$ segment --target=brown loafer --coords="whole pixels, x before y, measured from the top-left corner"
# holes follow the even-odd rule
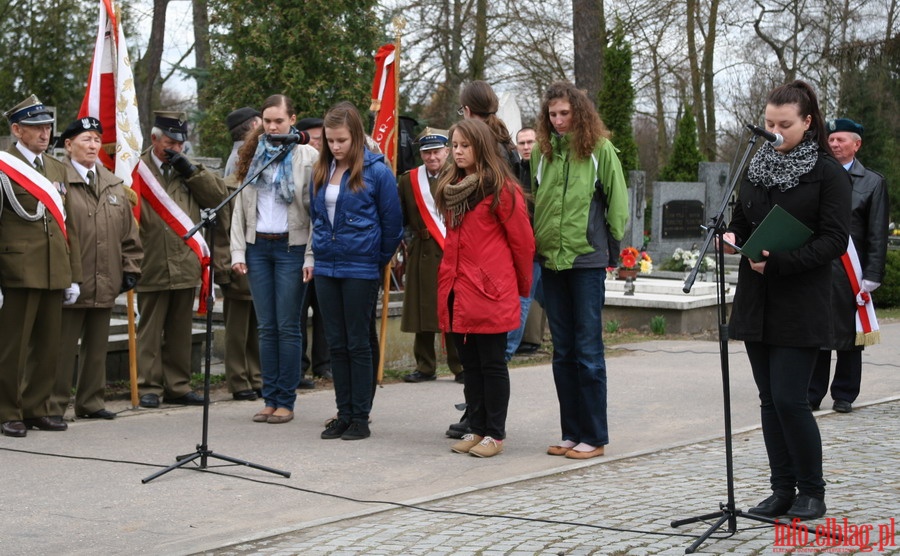
[[[281,424],[286,423],[292,420],[294,416],[293,412],[292,412],[282,415],[275,414],[269,415],[267,419],[267,423],[272,424]]]
[[[571,459],[588,459],[605,455],[604,454],[604,447],[600,446],[591,451],[586,452],[578,451],[571,449],[565,453],[565,457]]]
[[[274,414],[271,412],[260,411],[252,417],[252,421],[259,423],[264,423],[268,422],[268,418]]]
[[[557,456],[565,456],[568,451],[572,450],[572,447],[566,447],[557,445],[553,445],[548,447],[547,452],[548,455]]]

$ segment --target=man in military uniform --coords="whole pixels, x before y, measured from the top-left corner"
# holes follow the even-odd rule
[[[856,250],[862,272],[859,295],[871,293],[880,286],[885,272],[889,215],[887,186],[883,176],[863,166],[855,156],[862,144],[863,126],[849,119],[841,118],[827,122],[828,141],[831,152],[850,174],[852,186],[851,220],[850,235]],[[835,374],[831,386],[834,412],[851,413],[853,403],[860,393],[863,345],[857,345],[856,315],[857,309],[856,295],[851,288],[848,274],[839,258],[832,262],[832,305],[836,317],[833,342],[820,352],[809,387],[808,400],[813,409],[818,409],[828,389],[832,349],[836,350]]]
[[[404,298],[401,323],[401,331],[415,333],[414,354],[416,361],[416,370],[404,376],[404,381],[415,383],[436,379],[435,334],[439,332],[437,313],[437,274],[443,254],[443,244],[445,229],[442,217],[435,209],[433,196],[437,187],[437,177],[449,154],[447,131],[427,128],[418,139],[420,153],[424,164],[402,175],[397,183],[407,232],[409,238]],[[462,368],[453,341],[443,341],[446,347],[448,364],[458,383],[462,381]]]
[[[54,117],[33,94],[5,113],[17,142],[6,152],[0,154],[0,183],[2,202],[0,218],[0,309],[0,414],[0,434],[13,437],[25,437],[29,428],[62,432],[68,428],[61,415],[51,414],[50,400],[59,357],[59,340],[63,303],[72,304],[78,298],[81,275],[79,248],[74,232],[66,229],[64,217],[66,172],[63,163],[45,154],[49,144]]]
[[[225,323],[225,370],[227,385],[234,399],[240,401],[252,401],[257,399],[262,385],[257,325],[257,321],[247,276],[232,272],[231,265],[230,231],[234,199],[218,213],[215,229],[215,279],[223,293],[223,315]],[[231,112],[225,120],[233,141],[233,148],[225,169],[225,181],[229,194],[241,185],[233,176],[240,148],[247,133],[258,128],[262,123],[261,114],[253,108],[244,107]]]
[[[158,407],[163,395],[167,403],[187,405],[202,405],[203,399],[190,388],[191,364],[192,317],[194,293],[201,280],[201,267],[198,257],[146,199],[141,199],[140,237],[144,248],[144,258],[141,269],[142,275],[137,286],[140,319],[137,333],[140,406],[149,408]],[[193,164],[182,152],[187,136],[187,122],[184,114],[179,112],[156,112],[151,135],[151,147],[140,157],[170,199],[194,222],[200,221],[200,209],[216,207],[226,197],[226,188],[223,180],[200,165]]]
[[[116,415],[105,408],[106,368],[111,312],[119,293],[132,289],[138,280],[143,253],[130,203],[122,180],[96,161],[102,146],[102,128],[100,122],[91,116],[73,121],[60,136],[68,153],[65,161],[68,187],[67,204],[69,209],[67,223],[79,238],[83,277],[79,300],[63,309],[62,328],[60,339],[61,353],[51,407],[54,414],[64,415],[69,402],[77,353],[78,368],[74,410],[77,417],[112,420]]]

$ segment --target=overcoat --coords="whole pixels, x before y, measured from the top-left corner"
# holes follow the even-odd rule
[[[69,287],[74,282],[81,282],[82,276],[80,250],[77,234],[67,228],[68,243],[49,210],[45,212],[45,218],[31,222],[21,218],[13,211],[8,199],[4,199],[0,221],[0,283],[2,287],[62,290]],[[60,161],[46,154],[42,157],[46,177],[57,186],[66,205],[66,168]],[[29,214],[34,214],[38,203],[37,199],[13,181],[12,187],[19,202]],[[16,146],[12,144],[7,152],[27,163]]]
[[[815,232],[807,242],[796,250],[770,253],[763,274],[754,271],[746,257],[741,257],[738,282],[729,327],[729,336],[733,339],[796,347],[821,347],[832,334],[831,286],[831,261],[846,251],[849,234],[850,181],[844,168],[826,152],[820,150],[818,160],[810,171],[799,177],[799,184],[783,192],[777,187],[769,188],[752,183],[745,172],[740,186],[738,199],[728,231],[735,233],[737,245],[742,245],[776,203]]]
[[[99,195],[92,192],[67,156],[65,163],[68,174],[68,186],[67,204],[69,209],[67,223],[77,234],[81,248],[81,257],[83,273],[79,298],[70,308],[112,308],[120,291],[124,272],[139,274],[143,253],[131,206],[121,180],[98,163],[95,167]]]
[[[410,173],[418,170],[414,169],[402,175],[398,181],[398,187],[403,215],[408,237],[404,298],[401,322],[401,331],[410,333],[427,332],[439,332],[437,312],[437,278],[443,251],[427,229],[423,217],[420,212],[413,193]],[[432,196],[436,194],[437,178],[429,178],[429,186]]]
[[[196,255],[179,235],[170,228],[145,199],[141,199],[140,237],[145,254],[142,266],[142,275],[135,291],[146,292],[192,288],[200,285],[201,266]],[[172,199],[194,223],[199,222],[201,208],[214,208],[226,197],[226,188],[223,180],[200,165],[197,172],[186,180],[173,171],[168,184],[147,149],[141,158]]]

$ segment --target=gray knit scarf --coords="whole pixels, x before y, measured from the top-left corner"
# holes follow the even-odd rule
[[[479,196],[479,176],[476,174],[470,174],[456,184],[450,184],[444,187],[442,192],[445,203],[451,213],[450,226],[454,228],[458,227],[461,223],[465,213],[473,207],[484,198],[483,193]]]
[[[805,138],[802,142],[789,152],[785,154],[775,151],[771,143],[767,142],[760,147],[752,159],[748,168],[747,177],[757,186],[761,185],[769,189],[776,186],[783,192],[796,186],[799,182],[799,177],[809,172],[815,164],[818,158],[818,144],[809,138]]]

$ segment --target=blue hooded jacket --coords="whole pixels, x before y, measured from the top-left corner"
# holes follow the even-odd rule
[[[337,278],[380,279],[382,268],[390,261],[402,238],[403,232],[403,220],[395,176],[385,163],[383,155],[365,150],[362,175],[365,188],[355,193],[348,187],[349,171],[342,177],[339,194],[336,205],[333,225],[329,220],[325,203],[325,183],[315,193],[315,187],[310,188],[310,215],[313,228],[312,241],[315,275]]]

